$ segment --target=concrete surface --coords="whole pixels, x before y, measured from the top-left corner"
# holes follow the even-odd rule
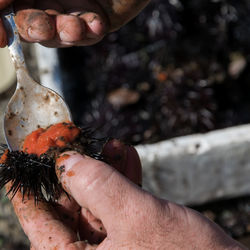
[[[250,194],[250,125],[246,125],[215,131],[204,134],[199,134],[177,138],[150,145],[141,145],[136,147],[141,158],[143,167],[144,187],[148,190],[161,197],[183,204],[198,204],[220,198],[231,197],[236,197],[241,195]]]

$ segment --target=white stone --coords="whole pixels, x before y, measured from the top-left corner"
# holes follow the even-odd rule
[[[244,125],[216,131],[204,134],[199,134],[177,138],[149,145],[140,145],[136,147],[139,153],[143,166],[144,188],[161,197],[167,199],[184,204],[196,204],[201,203],[219,198],[232,197],[241,195],[250,194],[250,125]]]

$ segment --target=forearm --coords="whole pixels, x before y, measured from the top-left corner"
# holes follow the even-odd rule
[[[109,20],[110,24],[110,30],[111,32],[118,29],[129,21],[137,15],[150,1],[151,0],[97,0],[100,5],[105,11]]]

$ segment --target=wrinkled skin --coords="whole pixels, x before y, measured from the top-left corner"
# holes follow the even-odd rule
[[[4,8],[9,4],[13,2],[16,15],[16,21],[21,38],[25,41],[30,42],[38,42],[49,47],[57,47],[82,46],[94,44],[101,40],[105,35],[105,34],[118,29],[139,13],[147,4],[150,0],[65,0],[0,0],[0,10]],[[6,46],[7,40],[6,34],[1,19],[0,21],[0,47]]]
[[[134,148],[125,145],[114,139],[104,149],[105,157],[110,165],[79,154],[75,152],[66,152],[57,160],[57,175],[64,188],[71,196],[71,201],[63,194],[57,204],[52,205],[41,201],[36,207],[32,198],[26,198],[22,203],[22,196],[19,192],[12,201],[17,215],[21,224],[31,243],[31,250],[50,250],[105,249],[109,250],[124,249],[213,249],[246,249],[228,236],[215,224],[193,210],[175,204],[168,201],[159,199],[144,191],[137,184],[141,184],[141,166],[139,158]],[[79,239],[75,233],[79,231]]]
[[[26,197],[23,203],[21,193],[17,193],[15,197],[12,200],[15,211],[24,230],[31,242],[35,246],[30,249],[56,249],[51,246],[58,246],[58,249],[79,249],[73,247],[75,244],[82,246],[86,243],[74,243],[77,241],[76,232],[78,231],[82,239],[86,239],[91,243],[97,243],[103,240],[106,236],[106,232],[104,227],[100,220],[93,216],[89,209],[81,207],[76,203],[72,197],[70,201],[64,192],[59,199],[57,204],[52,205],[45,202],[39,202],[37,206],[35,205],[33,197]],[[133,182],[138,185],[141,185],[142,176],[141,173],[141,164],[137,153],[133,147],[125,145],[117,140],[112,140],[106,144],[103,151],[103,155],[110,165],[111,165]],[[58,164],[65,164],[62,161],[67,158],[63,153],[63,156],[58,160]],[[6,187],[7,191],[11,185],[7,185]],[[107,164],[99,162],[104,166]],[[78,248],[82,250],[86,248]],[[86,158],[90,159],[89,157],[85,156]],[[61,180],[63,184],[65,181]],[[72,245],[73,248],[68,247]],[[38,243],[39,247],[36,246]]]

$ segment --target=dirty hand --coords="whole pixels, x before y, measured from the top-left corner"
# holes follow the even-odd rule
[[[85,242],[77,242],[77,232],[79,235],[81,240],[87,240],[91,243],[100,243],[106,236],[105,229],[100,220],[96,219],[87,208],[81,208],[70,196],[70,200],[64,191],[56,204],[50,204],[46,202],[40,202],[36,206],[33,196],[22,198],[22,193],[18,192],[11,200],[19,220],[32,245],[33,245],[32,250],[39,249],[47,250],[52,249],[56,249],[60,250],[67,249],[86,249],[81,246],[85,246]],[[108,163],[133,182],[138,185],[141,185],[142,175],[140,160],[136,151],[133,147],[124,144],[117,140],[110,140],[105,146],[103,150],[103,156]],[[94,164],[104,165],[104,170],[107,165],[101,162],[92,159],[85,156],[90,162],[90,166]],[[58,169],[61,168],[58,172],[62,171],[60,161],[65,158],[64,153],[58,163]],[[66,176],[76,178],[70,170],[68,174],[66,171]],[[7,191],[11,188],[11,182],[5,186]],[[8,197],[12,198],[12,193],[10,193]]]
[[[143,9],[150,0],[63,0],[0,0],[0,10],[4,8],[9,4],[13,2],[16,13],[16,21],[21,38],[28,42],[38,42],[49,47],[64,47],[76,45],[78,46],[94,44],[102,39],[106,33],[119,29],[123,25],[139,13],[141,9]],[[7,39],[1,19],[0,20],[0,47],[5,47]]]
[[[21,194],[17,194],[13,200],[14,207],[25,232],[28,236],[32,245],[32,250],[47,249],[73,250],[80,249],[182,249],[245,249],[229,237],[215,224],[193,210],[159,199],[144,191],[135,184],[140,184],[141,178],[141,168],[138,156],[132,147],[125,146],[114,140],[104,150],[104,154],[108,161],[114,168],[104,163],[82,155],[72,152],[65,153],[57,162],[57,174],[64,188],[74,199],[69,200],[63,196],[59,201],[60,205],[54,206],[40,202],[38,206],[34,206],[34,200],[26,198],[23,203]],[[115,168],[124,174],[120,174]],[[134,182],[129,181],[125,176]]]

